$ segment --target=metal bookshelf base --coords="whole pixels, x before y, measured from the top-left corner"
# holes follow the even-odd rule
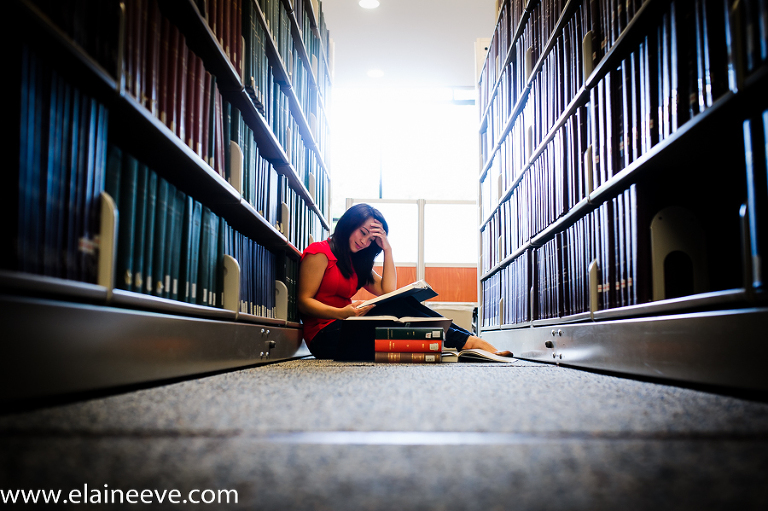
[[[482,331],[482,337],[500,349],[509,349],[518,358],[565,365],[586,369],[614,372],[635,376],[761,392],[768,391],[768,371],[762,363],[768,355],[768,346],[765,342],[768,325],[768,307],[682,314],[607,321],[567,324],[504,330]]]
[[[278,361],[294,357],[302,345],[301,329],[295,328],[179,316],[111,307],[14,296],[0,296],[0,316],[2,325],[0,367],[0,401],[11,401],[146,383]]]

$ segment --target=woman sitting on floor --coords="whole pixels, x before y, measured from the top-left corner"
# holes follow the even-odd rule
[[[388,228],[387,222],[379,211],[367,204],[358,204],[347,210],[339,220],[332,236],[326,241],[312,243],[303,252],[300,267],[298,295],[298,306],[302,316],[304,338],[310,351],[316,358],[325,359],[338,358],[340,345],[342,321],[352,316],[377,315],[436,317],[440,315],[412,298],[396,300],[387,304],[357,308],[360,302],[350,300],[361,287],[377,296],[394,291],[396,287],[396,271],[391,247],[387,238]],[[479,348],[495,353],[496,349],[485,341],[452,323],[445,337],[445,346],[460,349]],[[382,275],[378,275],[373,269],[374,260],[383,250],[384,256]]]

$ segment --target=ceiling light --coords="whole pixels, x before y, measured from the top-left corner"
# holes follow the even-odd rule
[[[373,9],[379,7],[380,3],[378,0],[360,0],[359,3],[360,6],[366,9]]]
[[[384,76],[384,72],[382,70],[378,69],[373,69],[368,71],[367,75],[371,78],[380,78]]]

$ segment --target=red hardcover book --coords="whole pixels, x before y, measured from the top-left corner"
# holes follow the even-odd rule
[[[441,353],[415,353],[411,352],[399,353],[377,352],[375,354],[375,362],[392,363],[441,363]]]
[[[126,39],[125,46],[125,54],[123,84],[124,90],[130,95],[135,96],[134,87],[135,61],[135,48],[136,42],[135,38],[137,22],[137,6],[135,1],[133,2],[128,2],[125,8],[126,23],[125,34]]]
[[[201,58],[196,55],[194,57],[196,63],[195,68],[195,92],[196,96],[194,109],[190,114],[194,128],[194,147],[195,151],[200,157],[204,159],[203,154],[204,126],[206,107],[205,97],[206,87],[206,76],[207,72],[205,69]]]
[[[148,0],[136,0],[139,5],[139,13],[136,42],[136,72],[134,77],[135,81],[136,99],[143,105],[145,101],[146,92],[145,87],[145,74],[147,70],[146,52],[147,40],[148,12]]]
[[[242,47],[243,43],[242,38],[242,0],[235,0],[233,3],[233,18],[231,24],[233,28],[232,33],[232,45],[234,57],[232,62],[238,73],[238,76],[242,76],[242,59],[243,51]]]
[[[433,352],[441,353],[443,346],[443,341],[438,339],[387,339],[375,339],[375,352],[416,352],[420,353]]]
[[[227,42],[228,34],[227,26],[228,20],[227,14],[228,14],[227,4],[229,3],[229,0],[216,0],[217,16],[217,34],[219,42],[226,55],[229,55],[229,50]]]
[[[174,84],[175,96],[173,100],[173,130],[182,141],[187,141],[187,125],[186,114],[189,102],[189,70],[188,51],[184,36],[176,29],[175,46],[175,75]]]
[[[175,78],[172,83],[174,77],[175,71],[170,63],[170,23],[168,19],[163,17],[161,26],[159,71],[160,73],[158,83],[158,116],[163,124],[170,127],[170,122],[168,112],[169,87],[175,84]],[[171,93],[170,97],[174,96]]]
[[[196,141],[197,124],[195,114],[198,96],[197,67],[197,60],[195,54],[188,51],[185,44],[185,48],[187,52],[186,89],[187,94],[185,106],[184,117],[179,119],[180,123],[182,119],[185,125],[185,133],[187,145],[195,152],[197,152]]]
[[[204,15],[211,30],[215,36],[218,36],[217,27],[217,15],[218,11],[216,7],[216,0],[206,0],[206,5],[205,7],[206,11]]]
[[[215,97],[216,103],[216,137],[215,168],[217,172],[223,177],[225,177],[224,152],[225,148],[224,131],[224,114],[221,94],[217,88]]]
[[[201,64],[201,69],[203,69],[202,87],[200,107],[200,112],[201,128],[199,140],[200,150],[199,154],[205,162],[212,166],[211,158],[211,153],[209,143],[212,102],[212,86],[213,77]]]
[[[162,21],[157,0],[149,0],[147,7],[147,14],[145,60],[146,65],[144,77],[144,92],[143,103],[153,116],[159,117],[158,108],[158,87],[160,44],[160,31]]]

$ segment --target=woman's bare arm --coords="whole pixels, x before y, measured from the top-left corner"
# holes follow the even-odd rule
[[[368,312],[372,307],[359,309],[355,308],[359,301],[353,303],[343,308],[338,308],[324,304],[314,298],[321,285],[324,274],[328,264],[328,258],[323,254],[310,254],[305,256],[300,266],[298,293],[298,305],[299,311],[306,315],[326,319],[345,319],[352,316],[361,316]]]

